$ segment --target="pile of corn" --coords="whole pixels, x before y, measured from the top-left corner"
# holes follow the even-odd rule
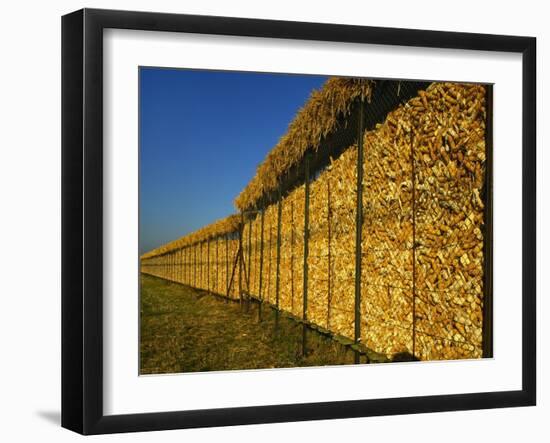
[[[254,207],[263,195],[277,189],[279,183],[293,166],[302,162],[305,153],[309,150],[317,151],[324,137],[337,129],[341,117],[349,115],[353,104],[356,99],[370,100],[374,82],[365,79],[343,78],[334,77],[329,79],[320,90],[314,90],[303,108],[299,111],[287,130],[278,143],[268,154],[265,160],[260,164],[254,177],[235,200],[236,207],[240,210],[246,210]]]
[[[364,191],[363,200],[365,217],[363,228],[362,301],[364,341],[367,346],[389,355],[405,350],[412,352],[413,320],[413,259],[414,265],[415,354],[424,359],[442,359],[481,357],[483,285],[483,203],[485,159],[485,87],[478,85],[434,83],[425,91],[388,115],[385,122],[365,135]]]
[[[374,351],[390,356],[402,352],[413,353],[422,359],[480,358],[482,342],[484,197],[486,93],[484,85],[433,82],[426,90],[388,114],[384,122],[364,134],[361,305],[361,342]],[[236,215],[143,256],[142,269],[146,272],[225,295],[233,273],[230,297],[238,298],[238,237],[227,238],[228,233],[242,230],[243,292],[302,318],[303,311],[305,187],[303,183],[275,203],[247,218],[243,225]],[[310,183],[307,320],[340,335],[354,338],[357,146],[350,146]],[[260,166],[256,175],[234,202],[242,210],[256,207],[262,195],[277,188],[280,178],[294,165],[302,161],[307,149],[317,149],[322,138],[335,128],[337,117],[349,113],[353,101],[359,97],[369,99],[373,82],[332,78],[321,92],[316,92],[279,143]],[[280,245],[277,295],[277,239]],[[280,237],[278,231],[279,203],[281,218]]]
[[[181,238],[160,247],[141,256],[141,271],[148,274],[157,276],[165,279],[223,295],[228,295],[232,298],[238,298],[238,273],[237,256],[239,241],[234,235],[240,225],[240,216],[232,215],[215,222]],[[229,283],[233,274],[233,284]]]

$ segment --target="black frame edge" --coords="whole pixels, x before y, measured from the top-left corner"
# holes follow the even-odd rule
[[[536,405],[536,103],[535,99],[536,39],[532,37],[517,37],[437,31],[428,31],[222,17],[198,16],[158,13],[85,9],[64,16],[62,22],[62,426],[83,434],[95,434],[298,421],[325,419],[529,406]],[[282,405],[103,416],[102,295],[102,131],[102,34],[104,28],[147,30],[347,42],[516,52],[523,53],[523,217],[522,372],[522,390],[514,391]]]
[[[536,232],[537,228],[536,209],[537,200],[536,185],[536,87],[536,38],[528,38],[522,54],[522,94],[522,207],[522,369],[522,388],[529,399],[529,405],[536,405],[536,304],[537,300],[536,273],[537,258],[536,253]]]
[[[76,432],[83,433],[83,411],[84,407],[83,386],[83,333],[82,329],[84,317],[82,313],[83,301],[83,255],[84,251],[82,246],[83,230],[83,202],[82,198],[83,160],[82,146],[84,117],[83,112],[83,56],[83,11],[78,11],[62,17],[62,116],[62,245],[62,360],[61,425]]]
[[[510,391],[466,394],[413,397],[316,403],[214,409],[190,411],[178,411],[108,416],[101,418],[92,429],[91,434],[99,434],[152,431],[242,425],[334,419],[353,418],[454,411],[490,409],[525,406],[532,406],[531,397],[524,391]]]
[[[84,87],[83,91],[84,101],[83,147],[84,157],[83,197],[84,203],[84,266],[83,285],[84,295],[83,348],[84,371],[83,389],[84,395],[83,434],[92,434],[103,416],[103,28],[100,22],[94,19],[90,9],[83,9],[84,35]]]

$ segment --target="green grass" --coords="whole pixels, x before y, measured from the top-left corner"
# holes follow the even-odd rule
[[[141,274],[140,374],[150,374],[271,368],[336,365],[354,363],[354,354],[351,349],[330,338],[311,330],[307,334],[307,356],[302,356],[302,325],[281,315],[276,328],[274,310],[264,304],[262,311],[262,322],[258,321],[258,305],[252,303],[248,312],[237,303],[226,301],[219,297],[158,278]]]

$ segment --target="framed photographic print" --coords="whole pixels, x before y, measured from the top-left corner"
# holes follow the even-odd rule
[[[536,400],[535,273],[536,241],[535,38],[235,18],[83,9],[62,17],[62,285],[62,426],[84,434],[92,434],[535,405]]]

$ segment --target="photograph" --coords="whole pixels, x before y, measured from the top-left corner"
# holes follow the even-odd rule
[[[492,84],[382,78],[360,78],[328,75],[210,70],[139,66],[139,258],[139,375],[330,366],[491,358],[493,341],[492,246]]]
[[[433,8],[392,8],[392,14],[355,9],[347,21],[335,15],[315,15],[319,8],[299,8],[295,1],[288,14],[265,16],[248,9],[165,11],[84,8],[63,14],[61,24],[61,353],[61,386],[61,426],[83,435],[221,427],[224,440],[229,427],[286,423],[294,439],[296,426],[305,426],[307,438],[329,435],[322,421],[347,422],[327,439],[362,433],[367,416],[369,435],[387,439],[388,429],[430,429],[440,439],[463,413],[475,435],[516,435],[501,425],[538,406],[537,271],[540,182],[537,159],[537,36],[521,21],[512,28],[499,26],[491,8],[463,8],[461,26],[454,17],[438,16]],[[37,224],[35,214],[17,218]],[[384,20],[402,14],[400,24]],[[513,415],[504,409],[524,408]],[[363,423],[350,432],[352,422]]]

